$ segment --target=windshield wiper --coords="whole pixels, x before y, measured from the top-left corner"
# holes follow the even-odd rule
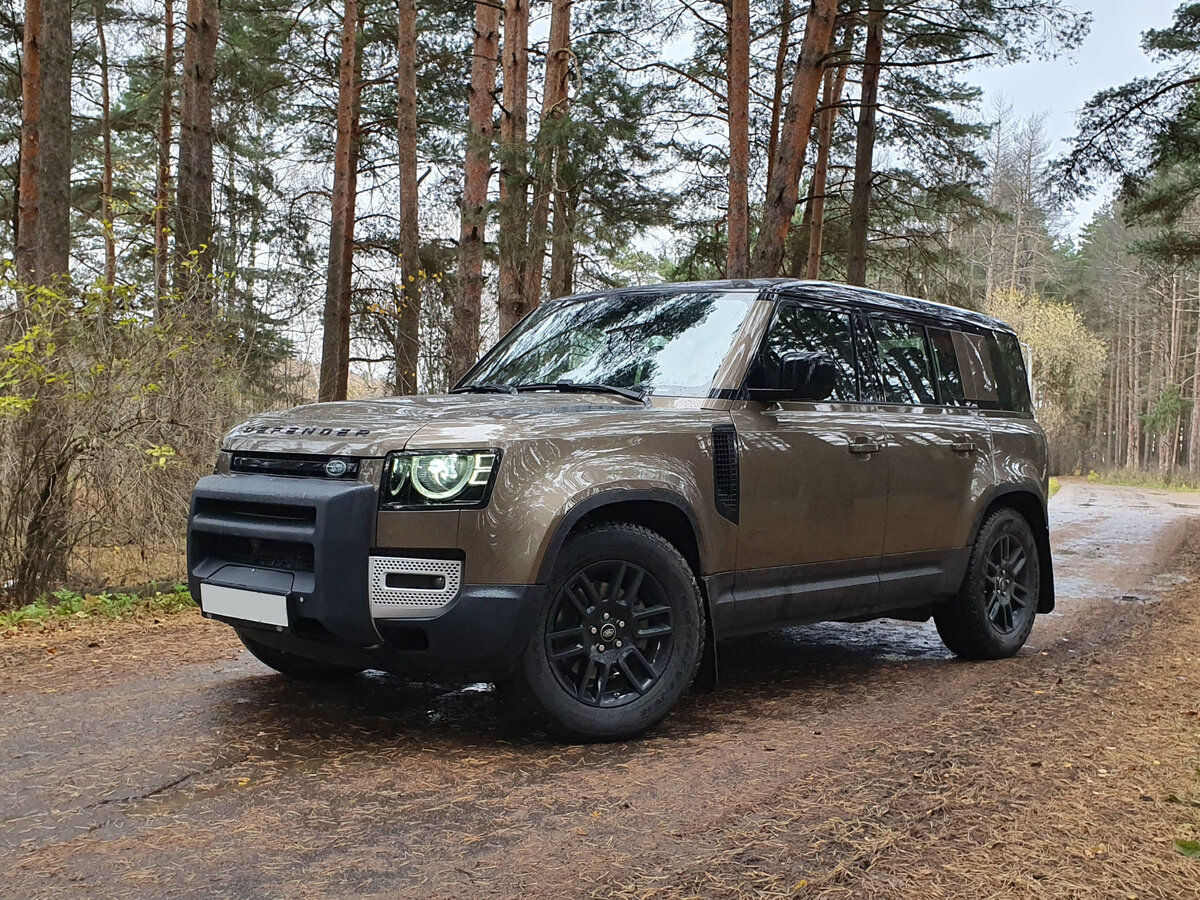
[[[646,389],[634,387],[630,388],[598,383],[578,383],[566,380],[561,380],[554,382],[542,382],[528,383],[516,385],[516,390],[520,392],[544,390],[553,390],[565,393],[603,393],[614,394],[638,402],[644,403],[648,394]]]
[[[452,389],[449,393],[492,393],[517,394],[517,388],[512,385],[487,383],[479,383],[466,385]]]

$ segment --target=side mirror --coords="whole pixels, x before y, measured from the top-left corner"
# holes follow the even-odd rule
[[[834,391],[838,370],[833,360],[828,354],[817,352],[787,352],[780,358],[778,383],[769,387],[751,388],[747,391],[752,400],[780,402],[785,401],[820,402],[828,398]]]

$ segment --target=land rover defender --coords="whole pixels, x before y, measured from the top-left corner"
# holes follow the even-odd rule
[[[1034,419],[1020,344],[1010,328],[979,313],[868,290],[818,282],[755,280],[636,287],[570,297],[542,304],[499,341],[449,394],[312,405],[259,416],[231,430],[221,445],[214,474],[199,480],[192,499],[188,537],[189,583],[205,615],[230,623],[253,656],[280,672],[298,678],[336,677],[371,669],[449,679],[515,680],[556,726],[578,739],[615,739],[639,734],[667,715],[723,638],[804,623],[885,617],[934,621],[946,645],[961,657],[994,659],[1014,655],[1054,600],[1047,520],[1047,460],[1044,434]]]

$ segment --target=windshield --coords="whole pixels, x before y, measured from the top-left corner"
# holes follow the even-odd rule
[[[694,292],[656,293],[619,293],[584,299],[570,299],[543,304],[490,351],[462,385],[520,386],[527,384],[566,382],[648,390],[658,395],[680,397],[706,397],[713,379],[757,294],[753,292]]]

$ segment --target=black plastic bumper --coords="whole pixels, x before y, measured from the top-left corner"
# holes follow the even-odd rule
[[[374,621],[383,640],[374,647],[357,647],[350,644],[240,623],[235,624],[258,642],[299,656],[360,668],[374,668],[401,674],[484,680],[502,677],[514,671],[532,631],[542,592],[541,586],[505,586],[465,586],[452,604],[439,616],[421,619],[379,619]]]
[[[377,495],[369,484],[259,475],[211,476],[201,479],[193,493],[188,532],[189,588],[200,603],[202,582],[287,596],[289,627],[285,630],[234,619],[225,619],[264,645],[306,657],[352,666],[455,677],[492,677],[512,671],[531,632],[542,591],[538,585],[464,586],[454,600],[436,616],[422,618],[372,619],[368,597],[368,570]]]

